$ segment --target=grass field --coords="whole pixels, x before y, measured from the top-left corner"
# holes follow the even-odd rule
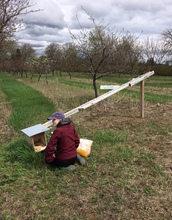
[[[139,84],[124,90],[112,96],[109,103],[105,100],[91,107],[72,116],[73,123],[77,130],[80,137],[94,140],[91,154],[86,160],[86,166],[80,166],[76,163],[76,168],[73,172],[51,168],[45,162],[43,153],[35,153],[33,149],[28,146],[21,129],[37,124],[47,122],[47,117],[57,110],[66,112],[94,98],[94,92],[91,78],[75,73],[70,80],[68,75],[49,77],[48,85],[42,77],[38,84],[36,76],[31,82],[29,78],[19,78],[1,73],[0,78],[0,203],[0,219],[24,220],[22,219],[33,220],[101,220],[122,219],[168,220],[172,219],[172,184],[171,180],[172,156],[172,77],[163,77],[153,76],[145,81],[145,117],[140,119]],[[98,86],[102,84],[122,84],[130,80],[131,76],[115,77],[107,77],[97,82]],[[47,141],[50,137],[50,132],[46,132]],[[99,95],[105,92],[98,89]]]

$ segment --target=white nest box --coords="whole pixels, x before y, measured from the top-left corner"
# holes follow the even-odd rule
[[[37,125],[26,128],[22,130],[21,131],[26,135],[27,139],[29,145],[34,148],[35,152],[39,152],[44,150],[46,148],[47,144],[45,132],[49,130],[50,129],[41,124],[37,124]]]

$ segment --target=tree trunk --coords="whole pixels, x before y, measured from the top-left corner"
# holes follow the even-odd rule
[[[94,75],[93,80],[93,85],[95,93],[95,98],[99,97],[98,96],[97,89],[96,81],[96,77]]]
[[[32,79],[34,74],[33,71],[30,79],[31,81]]]
[[[69,72],[67,72],[70,78],[71,80],[71,73]]]
[[[41,73],[39,73],[38,82],[39,82],[41,77]]]
[[[47,72],[46,75],[46,83],[48,84]]]

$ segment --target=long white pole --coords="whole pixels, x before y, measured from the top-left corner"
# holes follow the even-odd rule
[[[150,71],[136,78],[134,78],[128,82],[108,92],[94,99],[71,110],[65,113],[64,112],[65,117],[68,117],[74,114],[91,106],[94,105],[99,102],[105,99],[122,90],[128,87],[128,86],[132,86],[140,82],[153,75],[154,73],[154,71]],[[52,121],[49,121],[43,124],[43,125],[47,127],[51,126],[52,125]]]

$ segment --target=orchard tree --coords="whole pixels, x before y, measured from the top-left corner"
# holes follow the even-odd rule
[[[23,16],[29,13],[35,12],[40,10],[31,10],[31,8],[33,5],[34,4],[30,4],[29,0],[0,0],[0,51],[4,51],[8,50],[4,47],[8,46],[8,42],[10,42],[16,31],[22,30],[21,29],[22,25],[22,21],[21,16]],[[1,56],[0,59],[0,66],[3,66],[4,64],[4,57]]]
[[[23,73],[25,73],[27,78],[27,73],[30,69],[30,60],[36,57],[36,53],[34,49],[28,44],[24,44],[16,49],[15,52],[11,54],[10,65],[11,63],[11,69],[13,72],[18,74],[19,73],[21,77],[23,77]]]
[[[167,49],[163,41],[159,39],[150,39],[148,36],[144,43],[144,46],[143,55],[146,60],[149,70],[153,70],[155,65],[160,64],[162,64],[166,62],[167,56]]]
[[[46,82],[48,85],[48,80],[47,78],[50,71],[50,62],[48,58],[44,56],[40,56],[39,58],[31,59],[31,67],[32,65],[31,69],[32,69],[31,81],[35,73],[38,74],[38,82],[39,82],[42,75],[45,75],[46,77]]]
[[[0,71],[6,71],[11,72],[11,56],[14,52],[15,54],[15,52],[18,47],[17,43],[15,41],[11,40],[7,41],[4,41],[3,44],[3,48],[1,48],[0,53]]]
[[[141,60],[142,48],[140,44],[139,46],[138,40],[137,42],[138,38],[132,34],[128,32],[125,33],[124,30],[122,31],[118,37],[118,42],[116,48],[115,53],[113,57],[113,63],[114,67],[120,76],[121,73],[128,73],[132,74],[137,73],[137,68],[139,60]]]
[[[59,45],[55,43],[52,43],[46,47],[45,50],[45,54],[49,61],[50,68],[53,75],[56,70],[59,71],[61,76],[61,71],[67,72],[71,79],[71,72],[76,71],[78,68],[78,60],[76,48],[72,43],[67,43],[62,46]]]
[[[91,18],[94,25],[93,29],[87,32],[83,27],[81,31],[81,36],[77,36],[71,33],[71,36],[76,47],[78,52],[78,55],[81,56],[83,61],[82,64],[85,68],[93,80],[93,85],[95,93],[95,97],[99,96],[98,95],[97,91],[96,80],[113,73],[115,71],[112,67],[111,59],[110,59],[113,55],[116,47],[117,39],[116,35],[111,32],[108,28],[108,26],[97,25],[94,20],[94,19]]]
[[[78,70],[78,59],[76,47],[71,43],[66,43],[68,44],[63,45],[62,50],[62,70],[68,73],[71,79],[71,72],[74,72]]]
[[[170,28],[165,30],[164,30],[161,35],[162,35],[163,40],[164,38],[165,44],[168,48],[172,50],[172,28]]]
[[[25,15],[35,11],[29,9],[33,6],[33,5],[29,3],[29,0],[0,0],[0,46],[2,46],[2,42],[5,40],[7,40],[12,37],[17,30],[21,24],[22,19],[21,21],[19,18],[21,15]]]
[[[138,53],[137,55],[134,48],[136,39],[133,38],[131,34],[126,34],[122,32],[121,33],[117,32],[114,33],[109,27],[109,25],[102,25],[102,20],[98,25],[93,18],[89,14],[89,17],[93,24],[94,28],[88,31],[81,26],[80,36],[77,36],[70,32],[71,36],[76,47],[78,52],[78,56],[82,57],[82,64],[85,68],[93,80],[93,85],[95,93],[95,97],[99,96],[97,92],[96,80],[111,74],[115,74],[120,72],[124,72],[124,71],[129,64],[132,72],[134,67],[134,66],[137,61]]]
[[[50,69],[53,74],[53,76],[55,71],[59,71],[60,73],[60,77],[61,75],[62,67],[65,65],[62,63],[63,57],[63,50],[61,46],[59,44],[55,43],[52,43],[46,47],[45,50],[45,54],[49,61],[49,63]]]
[[[54,72],[58,69],[58,57],[57,57],[59,53],[58,53],[60,45],[59,47],[59,45],[55,43],[52,43],[46,47],[45,50],[45,54],[49,61],[50,61],[49,63],[51,71],[53,74],[54,76]]]
[[[172,28],[170,28],[165,30],[164,30],[161,35],[162,38],[165,44],[165,47],[168,53],[169,58],[170,59],[166,61],[170,61],[172,64]]]

